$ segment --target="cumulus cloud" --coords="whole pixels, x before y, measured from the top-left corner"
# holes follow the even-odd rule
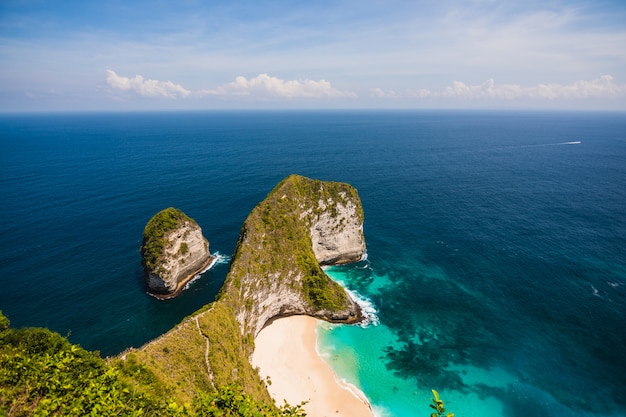
[[[610,98],[626,96],[626,84],[614,84],[612,75],[605,75],[591,81],[580,80],[570,85],[548,84],[541,84],[534,88],[529,90],[529,96],[534,97],[540,97],[553,99],[556,98],[588,98],[592,97],[599,98],[603,97]]]
[[[179,84],[175,84],[170,81],[164,81],[145,79],[140,75],[131,78],[120,76],[111,70],[107,70],[106,82],[111,88],[124,91],[129,91],[145,97],[161,97],[173,99],[181,97],[187,97],[191,95],[191,92],[183,87]]]
[[[302,81],[296,80],[284,80],[264,74],[261,74],[253,78],[248,79],[242,76],[238,76],[234,81],[213,89],[200,91],[200,94],[206,96],[210,95],[217,96],[250,96],[262,98],[285,98],[289,99],[300,98],[351,98],[356,97],[355,93],[348,91],[341,91],[333,87],[330,82],[323,80],[316,81],[307,79]]]
[[[401,93],[394,91],[385,91],[379,88],[371,91],[371,97],[388,98],[421,98],[434,97],[476,99],[496,99],[513,100],[519,98],[542,99],[550,100],[559,99],[613,98],[626,97],[626,84],[615,84],[612,75],[604,75],[599,78],[590,81],[584,80],[577,81],[571,84],[539,84],[535,86],[526,87],[515,84],[505,84],[497,85],[492,78],[480,84],[469,85],[460,81],[455,81],[449,86],[440,91],[434,91],[426,89],[408,91]]]

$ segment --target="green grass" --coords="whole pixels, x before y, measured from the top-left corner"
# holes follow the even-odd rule
[[[357,213],[362,222],[363,214],[356,190],[348,184],[319,181],[293,175],[280,182],[251,212],[241,228],[239,241],[231,262],[231,269],[215,302],[205,306],[164,335],[137,350],[130,350],[105,362],[94,353],[87,352],[48,330],[16,330],[9,328],[9,320],[0,313],[0,410],[11,416],[34,415],[104,415],[223,416],[244,417],[279,416],[288,417],[302,415],[301,409],[292,407],[278,409],[273,405],[265,384],[249,362],[255,346],[253,329],[248,322],[260,308],[250,294],[260,291],[270,291],[271,285],[280,285],[298,293],[311,312],[323,316],[329,311],[341,310],[351,306],[347,294],[323,272],[315,257],[310,236],[310,226],[325,210],[336,215],[336,203],[347,205],[349,199],[357,205]],[[158,213],[146,224],[141,252],[145,266],[152,268],[158,265],[166,245],[166,235],[183,221],[194,222],[178,209],[168,208]],[[322,208],[320,200],[328,207]]]
[[[126,352],[119,357],[126,357],[115,364],[123,369],[127,362],[142,364],[154,375],[154,379],[160,383],[155,386],[147,385],[139,378],[129,382],[134,383],[137,389],[146,390],[159,390],[162,385],[166,394],[183,403],[190,403],[198,390],[209,391],[213,389],[204,359],[206,342],[198,330],[195,320],[191,319],[183,322],[166,334],[150,343],[143,349]]]
[[[163,380],[139,360],[135,354],[129,352],[125,357],[106,362],[96,353],[87,351],[56,333],[44,328],[15,329],[2,327],[0,331],[0,415],[12,417],[41,416],[147,416],[180,417],[295,417],[304,415],[300,407],[285,406],[278,408],[270,400],[260,401],[245,392],[241,385],[231,384],[197,390],[190,394],[188,401],[181,400],[173,388],[164,384]],[[8,323],[8,319],[0,313],[0,323]]]
[[[279,183],[275,188],[250,214],[243,225],[240,235],[240,243],[246,241],[247,247],[239,245],[235,253],[233,267],[229,276],[232,280],[241,280],[243,276],[266,277],[273,274],[283,277],[288,272],[301,275],[302,281],[294,285],[315,310],[339,310],[348,306],[347,296],[342,288],[326,276],[315,258],[310,237],[310,228],[314,219],[326,209],[336,214],[336,203],[347,205],[348,200],[357,204],[357,214],[362,223],[363,212],[356,189],[345,183],[324,182],[295,175],[291,175]],[[324,210],[319,204],[321,199],[327,206]],[[302,213],[311,211],[303,217]],[[255,248],[263,248],[260,252]]]
[[[141,251],[142,258],[144,265],[151,270],[155,270],[163,259],[165,251],[165,246],[167,242],[167,233],[177,228],[183,222],[189,222],[195,224],[195,221],[186,215],[180,210],[170,207],[159,212],[148,221],[144,230]]]
[[[238,244],[232,259],[230,271],[216,301],[188,318],[174,330],[132,354],[170,388],[170,394],[187,404],[193,397],[193,392],[235,383],[257,401],[268,401],[269,397],[265,385],[248,361],[254,349],[254,334],[249,322],[250,316],[261,309],[253,298],[245,295],[251,292],[270,291],[270,286],[279,284],[299,293],[311,312],[324,316],[327,312],[341,310],[351,306],[345,291],[325,274],[315,258],[310,237],[310,226],[326,209],[332,213],[336,203],[347,205],[349,200],[357,204],[357,212],[362,222],[362,211],[356,190],[348,184],[318,181],[294,175],[282,180],[251,212],[242,226]],[[207,338],[209,343],[210,378],[205,359],[205,353]],[[321,199],[327,207],[323,210],[318,203]],[[234,317],[242,317],[243,323],[238,322]]]

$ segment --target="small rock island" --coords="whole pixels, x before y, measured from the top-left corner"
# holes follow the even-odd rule
[[[159,212],[149,220],[144,230],[141,248],[142,261],[149,293],[157,298],[165,299],[174,297],[180,293],[188,281],[208,267],[214,259],[209,252],[209,242],[203,235],[200,226],[192,219],[179,210],[171,207]]]

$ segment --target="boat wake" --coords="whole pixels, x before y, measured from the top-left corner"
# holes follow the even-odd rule
[[[582,144],[582,141],[566,141],[568,142],[550,143],[544,144],[528,145],[524,147],[541,147],[552,146],[571,145],[577,145]]]
[[[506,150],[507,149],[515,149],[534,148],[549,147],[567,145],[577,145],[582,144],[582,141],[566,141],[568,142],[549,143],[529,144],[523,145],[509,146],[501,147],[500,149]]]

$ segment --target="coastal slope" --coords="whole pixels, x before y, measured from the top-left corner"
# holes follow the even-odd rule
[[[363,209],[356,189],[348,184],[315,180],[293,174],[282,181],[251,212],[242,226],[236,250],[232,258],[231,267],[217,300],[186,319],[177,327],[159,338],[132,352],[127,352],[121,357],[143,366],[168,389],[168,394],[186,402],[191,401],[195,392],[234,383],[242,386],[245,392],[260,400],[271,400],[265,385],[250,362],[254,349],[254,337],[274,318],[295,315],[307,315],[334,322],[355,323],[361,319],[361,309],[348,295],[343,288],[329,278],[319,266],[358,261],[365,255],[365,241],[363,235]]]
[[[304,314],[330,321],[352,323],[360,320],[360,310],[357,304],[346,294],[345,290],[326,275],[320,266],[359,261],[365,253],[365,241],[363,235],[363,211],[356,190],[348,184],[312,180],[295,174],[282,181],[250,214],[243,225],[227,284],[232,304],[240,306],[236,312],[237,319],[242,327],[242,331],[256,336],[269,320],[278,317],[300,314]]]

